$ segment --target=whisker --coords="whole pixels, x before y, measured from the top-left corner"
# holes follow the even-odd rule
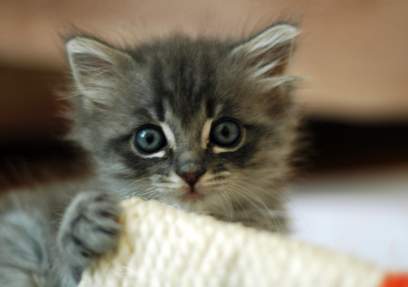
[[[248,209],[241,209],[240,212],[244,212],[244,219],[252,220],[256,220],[256,217],[264,218],[267,222],[269,221],[268,225],[271,230],[281,230],[283,226],[283,222],[282,218],[286,217],[285,216],[285,212],[281,210],[273,209],[267,205],[265,201],[261,198],[260,194],[270,196],[270,198],[276,198],[275,194],[270,192],[266,194],[263,189],[256,185],[253,186],[247,183],[251,181],[236,180],[228,183],[228,187],[227,190],[232,193],[233,193],[252,206],[251,213]],[[242,208],[242,204],[238,201],[234,203],[240,204]],[[250,196],[247,192],[251,191]],[[253,192],[255,188],[256,192]]]

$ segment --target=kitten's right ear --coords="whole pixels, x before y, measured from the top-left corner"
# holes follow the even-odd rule
[[[293,81],[293,77],[284,75],[290,58],[292,53],[294,41],[300,33],[297,27],[293,25],[285,23],[279,23],[281,24],[276,24],[253,36],[241,43],[233,49],[232,54],[240,59],[253,78],[259,80],[267,80],[271,83],[271,87],[280,85],[288,81]]]
[[[65,47],[70,67],[74,81],[76,87],[83,96],[85,100],[95,104],[104,105],[108,104],[110,98],[118,86],[119,82],[123,80],[123,73],[132,63],[131,57],[126,53],[94,39],[81,36],[69,38],[65,43]]]

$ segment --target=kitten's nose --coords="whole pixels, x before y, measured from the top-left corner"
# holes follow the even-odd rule
[[[197,183],[199,179],[202,175],[203,173],[200,174],[195,172],[185,172],[187,173],[180,174],[180,175],[186,183],[187,183],[191,186],[193,186]]]
[[[191,167],[186,166],[184,166],[188,168],[181,168],[181,169],[177,171],[177,174],[188,184],[192,187],[197,183],[201,176],[205,173],[205,169],[204,168],[200,168],[194,165],[190,166]]]
[[[175,169],[176,174],[182,178],[192,189],[199,180],[200,178],[206,171],[206,165],[204,161],[200,157],[200,156],[192,152],[187,151],[180,154],[177,158]]]

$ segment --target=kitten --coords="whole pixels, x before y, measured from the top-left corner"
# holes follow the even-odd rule
[[[120,227],[116,220],[120,212],[119,200],[134,196],[146,199],[154,199],[185,210],[210,215],[226,221],[239,222],[249,226],[277,231],[285,231],[285,216],[281,195],[289,167],[289,160],[296,133],[297,116],[291,95],[295,78],[284,74],[292,48],[292,44],[298,33],[296,28],[288,24],[277,24],[243,41],[220,40],[203,38],[193,39],[186,36],[175,36],[143,43],[132,48],[120,49],[89,36],[76,36],[66,40],[66,51],[73,78],[72,117],[74,125],[71,137],[80,143],[89,153],[95,165],[94,175],[86,182],[62,187],[15,193],[3,199],[0,217],[0,286],[76,286],[82,272],[95,258],[114,248]]]

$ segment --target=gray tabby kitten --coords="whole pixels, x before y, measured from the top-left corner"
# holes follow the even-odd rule
[[[280,193],[286,179],[297,119],[291,96],[294,78],[284,74],[297,29],[289,24],[277,24],[243,41],[225,41],[203,38],[194,39],[184,36],[176,36],[144,43],[128,49],[119,49],[89,36],[76,36],[66,40],[66,50],[73,78],[73,114],[74,128],[71,136],[88,150],[95,165],[95,174],[85,182],[62,187],[14,193],[2,199],[0,218],[0,286],[76,286],[82,272],[94,259],[115,247],[120,228],[117,219],[120,212],[119,201],[124,198],[136,196],[146,199],[154,199],[185,210],[214,216],[223,220],[242,223],[249,226],[277,231],[285,231],[285,216]]]

